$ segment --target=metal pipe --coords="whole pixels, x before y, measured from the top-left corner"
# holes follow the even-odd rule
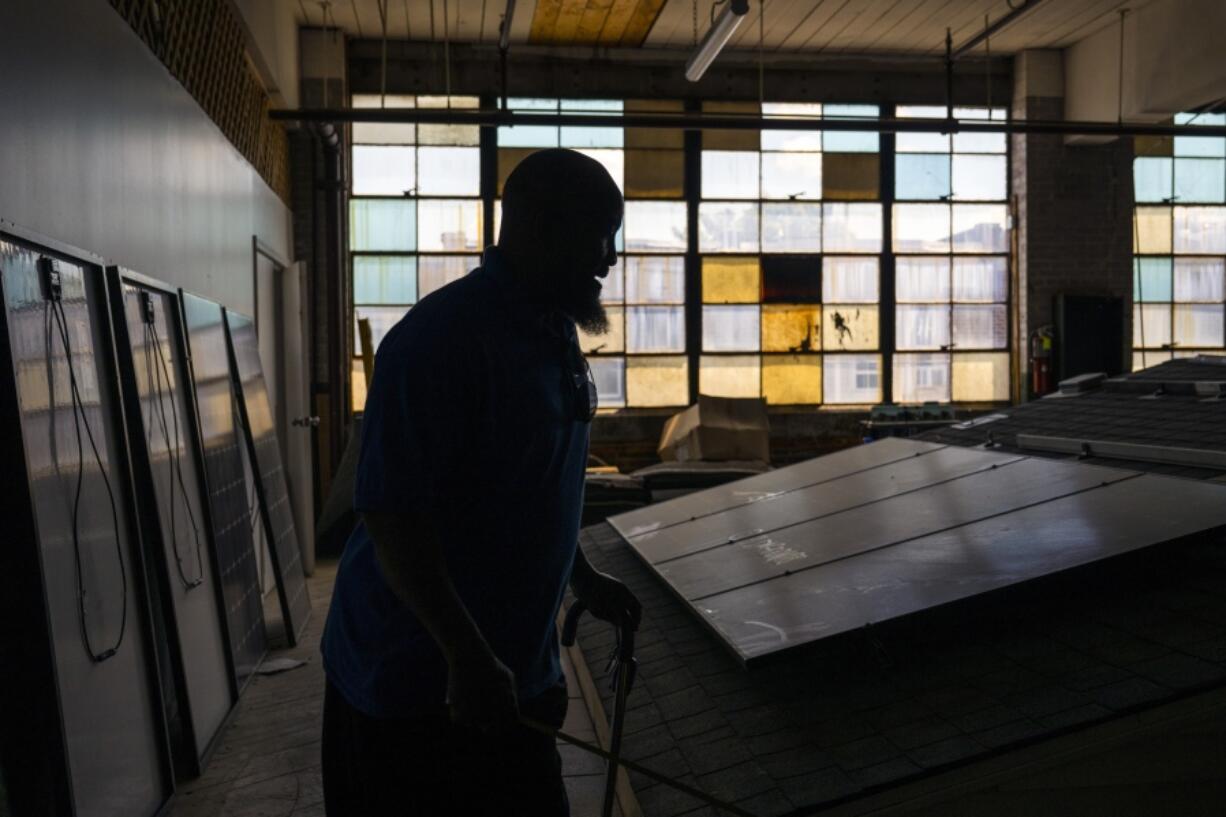
[[[509,47],[509,42],[510,32],[515,10],[516,0],[507,0],[504,15],[500,26],[499,47],[504,53]]]
[[[1034,10],[1044,0],[1028,0],[1023,5],[1011,10],[996,21],[952,51],[952,58],[957,59],[993,35],[1003,30]]]
[[[686,63],[685,76],[689,82],[698,82],[722,50],[748,13],[749,9],[748,0],[727,0],[727,3],[709,29],[696,50]]]
[[[1177,125],[1166,123],[1127,123],[1092,121],[1040,120],[997,121],[991,120],[897,119],[737,116],[733,115],[646,113],[539,113],[512,111],[461,109],[345,109],[271,110],[268,115],[276,121],[447,124],[491,127],[516,125],[557,127],[561,126],[620,127],[701,130],[795,130],[942,133],[1075,134],[1116,137],[1132,135],[1226,137],[1226,125]]]

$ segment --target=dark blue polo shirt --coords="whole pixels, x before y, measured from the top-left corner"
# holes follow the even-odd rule
[[[459,595],[497,657],[514,672],[522,701],[553,687],[561,679],[555,621],[577,548],[588,441],[588,424],[575,419],[573,377],[576,338],[573,321],[528,302],[493,247],[479,268],[421,300],[382,340],[367,400],[355,493],[357,511],[398,512],[415,509],[433,514],[443,535],[447,565]],[[448,667],[433,639],[384,581],[370,536],[360,524],[348,541],[340,565],[321,647],[328,679],[354,707],[374,717],[408,716],[444,701]]]

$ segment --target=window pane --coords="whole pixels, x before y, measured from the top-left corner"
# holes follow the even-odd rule
[[[1226,157],[1226,139],[1219,137],[1197,137],[1177,136],[1174,140],[1174,156],[1193,156]],[[1226,125],[1226,115],[1209,113],[1197,114],[1180,113],[1175,116],[1175,124],[1212,125]]]
[[[470,271],[479,265],[480,259],[476,256],[418,256],[419,274],[419,297],[423,298],[427,295],[451,282],[463,277]]]
[[[1218,159],[1200,159],[1180,158],[1174,160],[1174,190],[1175,200],[1180,203],[1204,203],[1219,204],[1226,201],[1226,160]]]
[[[937,253],[950,252],[950,206],[943,204],[896,204],[893,213],[893,243],[895,252],[922,252]]]
[[[882,212],[880,204],[858,204],[824,203],[823,208],[823,248],[826,253],[857,252],[877,253],[881,251],[882,237]]]
[[[797,252],[819,252],[821,248],[821,224],[822,206],[816,203],[807,204],[763,203],[762,208],[762,251],[782,253]]]
[[[609,274],[601,281],[602,288],[600,300],[604,303],[621,303],[624,299],[625,263],[626,257],[619,255],[617,263],[609,270]]]
[[[1178,254],[1226,254],[1226,207],[1174,207],[1174,251]]]
[[[1219,304],[1182,304],[1174,306],[1174,343],[1179,346],[1202,347],[1221,347],[1226,339],[1223,334],[1224,324],[1223,306]]]
[[[1136,258],[1134,262],[1134,301],[1143,302],[1169,302],[1172,298],[1172,260],[1168,258]]]
[[[684,147],[684,131],[679,129],[645,128],[625,128],[625,147],[630,148],[673,148],[679,150]],[[679,100],[655,100],[633,99],[624,101],[626,113],[653,113],[680,114],[684,112],[684,103]]]
[[[953,209],[953,249],[954,253],[967,252],[1007,252],[1009,248],[1007,233],[1007,205],[986,205],[954,204]]]
[[[354,144],[412,145],[416,142],[416,125],[407,123],[352,123],[352,137]],[[387,95],[385,99],[379,95],[362,95],[354,94],[350,105],[354,108],[416,108],[416,98],[411,95]]]
[[[823,307],[822,331],[823,348],[827,350],[874,350],[878,348],[878,307],[859,305],[827,305]]]
[[[895,138],[896,152],[941,153],[948,153],[950,149],[950,138],[948,134],[932,133],[917,133],[899,132]],[[947,109],[943,106],[896,106],[896,117],[904,118],[946,119]]]
[[[954,353],[952,361],[952,397],[953,401],[1002,402],[1010,399],[1010,368],[1008,352],[1002,353]]]
[[[898,154],[895,158],[895,182],[896,198],[904,200],[946,200],[950,194],[950,157],[946,154]]]
[[[944,402],[950,401],[950,356],[946,354],[896,354],[893,359],[893,381],[894,401],[901,403]]]
[[[397,256],[383,257],[355,255],[353,259],[354,285],[354,304],[414,304],[417,299],[417,280],[416,259],[412,257]]]
[[[626,402],[625,387],[625,359],[621,357],[590,357],[588,361],[598,393],[598,404],[600,408],[616,408],[625,406]]]
[[[557,147],[559,143],[558,128],[551,126],[499,126],[497,133],[498,146],[543,148],[548,147]],[[513,111],[547,113],[556,112],[558,105],[556,99],[508,98],[508,108]]]
[[[674,357],[630,357],[626,359],[626,382],[627,404],[631,406],[647,407],[656,406],[683,406],[689,404],[688,361],[684,356]]]
[[[1140,352],[1134,350],[1133,357],[1133,371],[1135,371],[1157,365],[1163,362],[1173,359],[1173,354],[1169,351],[1150,351]]]
[[[768,403],[778,405],[814,405],[822,402],[822,374],[821,357],[817,355],[763,355],[762,360],[762,393]]]
[[[416,203],[410,200],[374,199],[351,199],[349,227],[350,235],[350,251],[410,251],[416,249]]]
[[[1006,156],[974,155],[955,155],[952,159],[953,172],[952,179],[952,194],[954,199],[959,200],[990,201],[1006,199]]]
[[[879,136],[876,132],[864,131],[825,131],[823,135],[824,150],[830,152],[878,152]],[[824,106],[823,115],[827,118],[877,118],[879,113],[876,105],[838,105],[828,104]]]
[[[913,305],[899,304],[896,309],[897,322],[896,331],[896,348],[903,350],[938,349],[948,349],[950,345],[950,307],[946,305]]]
[[[826,153],[822,155],[822,196],[828,200],[875,200],[879,198],[880,188],[880,159],[877,155]]]
[[[353,145],[352,150],[352,194],[357,195],[392,195],[397,196],[409,194],[415,187],[415,163],[414,148],[401,146],[383,146]]]
[[[761,135],[761,150],[766,151],[820,151],[822,143],[822,131],[762,130]],[[762,113],[764,117],[782,117],[786,118],[821,117],[822,105],[814,103],[762,103]]]
[[[1173,156],[1173,138],[1169,136],[1148,136],[1136,135],[1134,139],[1134,155],[1139,156],[1150,156],[1169,157]]]
[[[953,347],[959,350],[976,349],[998,349],[1005,348],[1007,344],[1007,311],[1005,305],[981,306],[966,306],[954,305],[953,310]]]
[[[761,380],[760,359],[757,355],[739,355],[737,356],[704,356],[700,359],[699,388],[701,394],[722,397],[760,397]]]
[[[953,259],[952,295],[954,301],[963,302],[1002,303],[1008,299],[1008,257],[989,257],[983,258],[961,257]]]
[[[762,301],[769,302],[800,303],[821,301],[821,256],[771,256],[761,257],[762,273]]]
[[[702,313],[703,351],[757,351],[760,347],[759,306],[718,306],[704,305]]]
[[[702,260],[702,295],[704,303],[758,303],[761,293],[759,263],[757,258],[719,257],[709,257]]]
[[[475,146],[479,145],[479,127],[465,125],[423,124],[418,126],[418,143],[424,145],[452,145]],[[480,106],[478,96],[453,96],[449,99],[445,96],[419,96],[416,101],[419,108],[429,108],[476,109]]]
[[[1170,254],[1172,245],[1172,207],[1135,207],[1134,232],[1134,252],[1144,254]]]
[[[455,251],[480,249],[482,237],[481,204],[479,200],[426,200],[418,200],[418,231],[420,239],[420,249],[427,251]]]
[[[757,152],[702,151],[702,197],[706,199],[753,199],[759,196],[759,165]]]
[[[1136,202],[1162,202],[1173,196],[1173,162],[1170,158],[1141,157],[1134,160],[1134,194]]]
[[[881,363],[880,357],[876,355],[825,355],[823,363],[824,402],[828,404],[867,404],[880,402],[881,398],[880,373]]]
[[[759,212],[757,203],[704,202],[699,205],[699,252],[756,252],[759,247]]]
[[[360,353],[361,349],[360,334],[358,330],[358,321],[365,318],[370,324],[373,351],[377,351],[378,347],[387,333],[408,311],[408,307],[402,307],[359,306],[355,307],[354,344],[354,351]]]
[[[367,394],[367,387],[363,362],[359,359],[354,359],[351,363],[351,407],[354,412],[363,412]]]
[[[817,305],[787,305],[769,304],[762,307],[762,334],[761,347],[764,351],[783,352],[813,352],[821,350],[821,307]]]
[[[830,303],[876,303],[879,299],[879,260],[875,257],[845,257],[825,256],[823,263],[823,301]]]
[[[623,151],[608,149],[583,149],[579,152],[594,159],[602,165],[612,178],[620,191],[625,192],[624,156]]]
[[[421,147],[419,151],[418,193],[422,195],[475,196],[480,193],[480,148],[450,147]]]
[[[685,328],[684,307],[676,306],[632,306],[627,308],[627,350],[632,353],[647,352],[685,352]]]
[[[623,130],[619,127],[591,127],[563,126],[560,130],[560,143],[562,147],[581,148],[623,148]],[[566,112],[621,113],[624,108],[621,100],[605,100],[561,100],[561,110]]]
[[[950,259],[945,257],[900,256],[896,260],[896,300],[900,303],[912,302],[927,303],[944,303],[950,301]]]
[[[625,173],[625,196],[630,197],[653,198],[681,198],[684,194],[684,152],[675,150],[626,150],[624,159]]]
[[[1006,135],[1002,133],[980,133],[964,132],[953,135],[953,151],[960,153],[1006,153]],[[982,120],[1007,121],[1006,111],[1002,108],[994,108],[990,111],[986,108],[964,108],[954,107],[953,114],[955,118],[961,120]]]
[[[1174,296],[1176,301],[1219,303],[1224,300],[1224,281],[1226,281],[1226,259],[1179,258],[1174,260]]]
[[[592,335],[586,332],[581,327],[577,329],[580,346],[584,354],[608,354],[621,353],[625,351],[625,323],[624,306],[605,306],[605,310],[609,323],[609,330],[602,335]]]
[[[630,304],[664,303],[683,304],[685,300],[685,265],[683,256],[629,256],[625,258],[626,278],[626,302]]]
[[[707,150],[738,150],[757,151],[760,147],[760,130],[708,130],[702,132],[702,147]],[[755,102],[721,101],[703,101],[702,106],[703,113],[724,114],[745,117],[751,117],[760,115],[760,106]]]
[[[820,199],[822,195],[822,155],[815,153],[764,153],[761,157],[762,187],[762,197],[766,199],[780,199],[801,200]]]
[[[687,247],[686,206],[685,202],[652,202],[630,201],[625,204],[625,215],[623,227],[626,252],[685,252]]]
[[[1159,348],[1171,344],[1171,308],[1164,304],[1138,304],[1134,306],[1133,329],[1133,345],[1139,348]]]

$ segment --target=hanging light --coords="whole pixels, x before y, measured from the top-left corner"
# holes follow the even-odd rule
[[[685,73],[686,79],[691,82],[699,81],[742,22],[749,11],[749,0],[725,0],[726,4],[687,63]]]

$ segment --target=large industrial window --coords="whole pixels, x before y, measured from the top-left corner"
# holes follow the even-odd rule
[[[471,126],[356,123],[352,129],[349,217],[349,247],[352,264],[355,337],[352,373],[352,404],[356,409],[364,405],[366,384],[361,362],[357,321],[368,319],[375,348],[389,329],[421,298],[477,266],[483,238],[483,218],[480,185],[479,128]],[[386,107],[478,107],[477,97],[387,96]],[[354,95],[353,107],[381,107],[382,97]]]
[[[1226,350],[1226,137],[1139,137],[1135,138],[1134,187],[1136,205],[1134,214],[1133,369],[1143,368],[1176,357]],[[1175,117],[1176,124],[1226,125],[1226,114],[1184,114]]]
[[[892,241],[895,258],[895,351],[893,358],[893,394],[895,402],[1002,401],[1009,399],[1010,369],[1007,308],[1009,261],[1006,136],[1002,134],[897,133],[895,139]],[[898,118],[946,118],[945,107],[898,106]],[[958,119],[1005,119],[1003,109],[954,109]]]

